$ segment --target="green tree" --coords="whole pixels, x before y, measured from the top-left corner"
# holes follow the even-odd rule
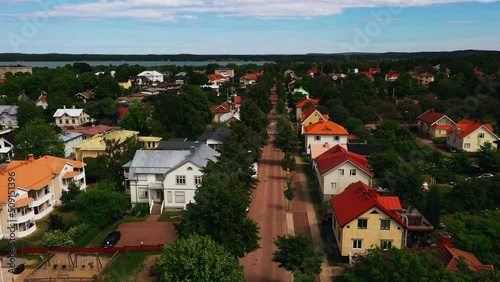
[[[247,281],[243,271],[243,267],[239,264],[238,260],[225,250],[222,246],[218,244],[208,236],[202,236],[195,234],[185,238],[180,238],[174,241],[172,245],[165,245],[164,250],[156,262],[159,272],[156,281],[160,282],[189,281],[212,282],[210,281],[232,282]]]
[[[42,119],[35,119],[26,124],[25,127],[18,132],[15,137],[16,146],[14,148],[14,157],[19,160],[26,159],[29,154],[33,154],[36,158],[47,155],[59,157],[64,157],[64,143],[55,132],[55,130]]]
[[[287,171],[286,185],[284,191],[284,195],[287,200],[287,204],[288,208],[287,208],[290,212],[291,208],[291,202],[295,197],[296,195],[295,190],[292,186],[292,182],[293,176],[289,176],[288,174],[289,172]]]
[[[273,142],[273,146],[280,149],[283,153],[294,153],[298,149],[298,145],[299,141],[296,134],[294,132],[289,120],[281,116],[277,123],[277,133]]]
[[[321,266],[323,259],[323,255],[319,252],[313,251],[311,240],[303,234],[298,234],[294,235],[289,235],[279,236],[275,239],[274,243],[278,249],[273,254],[272,261],[278,263],[280,268],[285,268],[287,271],[296,272],[296,271],[307,274],[317,274],[321,273]]]
[[[262,145],[267,144],[268,140],[268,136],[267,129],[269,122],[267,115],[262,111],[256,103],[249,99],[244,100],[240,108],[241,122],[257,133],[260,137]]]
[[[203,74],[195,72],[189,72],[188,75],[188,82],[193,85],[204,85],[208,83],[208,78],[206,74]]]
[[[129,107],[127,112],[120,122],[120,126],[124,129],[138,131],[141,136],[148,136],[151,134],[152,120],[152,110],[148,106],[141,103],[135,103]]]
[[[19,100],[17,103],[18,109],[17,113],[17,117],[18,127],[21,129],[23,129],[25,125],[29,123],[31,121],[37,119],[44,119],[44,113],[42,108],[37,106],[33,103],[31,101]]]
[[[102,228],[111,224],[122,217],[130,206],[129,197],[125,194],[117,191],[117,189],[112,182],[100,182],[95,187],[88,189],[76,197],[76,217],[79,222],[85,223],[91,226],[96,226]]]
[[[294,171],[296,168],[296,163],[295,158],[290,154],[291,153],[285,152],[283,159],[281,161],[281,166],[284,171]]]
[[[120,140],[111,139],[105,140],[106,147],[105,152],[105,157],[103,158],[104,164],[104,175],[106,179],[113,182],[121,192],[125,190],[124,182],[125,184],[125,178],[123,172],[123,165],[130,161],[134,158],[136,151],[142,148],[142,144],[137,137],[132,137],[121,143]]]
[[[51,213],[49,216],[49,224],[48,229],[49,231],[58,230],[62,230],[64,227],[62,216],[57,214]]]
[[[67,209],[72,210],[76,209],[76,199],[82,192],[80,189],[80,187],[73,183],[72,183],[68,186],[68,190],[63,190],[61,196],[61,202],[65,205]]]
[[[442,193],[436,188],[431,188],[429,192],[426,194],[425,199],[426,209],[425,209],[427,216],[427,218],[433,226],[439,226],[440,222],[441,211]]]
[[[420,171],[414,168],[410,163],[402,162],[395,168],[390,169],[384,172],[383,183],[392,191],[397,195],[403,199],[413,201],[417,201],[421,199],[422,195],[422,191],[421,189],[423,181]]]
[[[500,150],[498,150],[494,147],[492,143],[488,142],[487,142],[480,146],[480,148],[478,152],[477,151],[478,156],[478,160],[480,168],[486,171],[493,173],[500,172]]]
[[[99,181],[100,180],[105,178],[105,171],[106,169],[105,164],[105,160],[106,156],[102,155],[95,158],[92,157],[84,158],[83,161],[86,164],[85,169],[85,174],[87,183],[94,183]]]

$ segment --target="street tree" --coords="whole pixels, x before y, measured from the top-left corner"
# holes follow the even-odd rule
[[[290,212],[291,208],[291,202],[295,197],[296,195],[295,190],[292,185],[292,181],[293,177],[288,175],[289,171],[287,171],[286,185],[284,191],[284,195],[287,200],[287,204],[288,208],[287,208]]]
[[[278,263],[280,268],[284,268],[288,271],[295,272],[299,272],[307,274],[317,274],[321,273],[321,266],[323,259],[322,253],[313,250],[310,238],[303,234],[297,234],[295,235],[289,235],[279,236],[275,239],[274,243],[278,249],[273,254],[272,261]]]
[[[35,119],[26,124],[25,127],[18,132],[15,137],[16,146],[14,148],[14,155],[16,159],[26,159],[29,154],[33,154],[36,158],[47,155],[59,157],[64,157],[64,143],[55,132],[55,130],[42,119]]]
[[[223,247],[208,236],[202,236],[195,234],[188,237],[176,239],[172,244],[166,244],[160,257],[156,260],[156,265],[159,272],[156,281],[160,282],[183,281],[192,281],[209,282],[213,281],[228,282],[239,282],[247,281],[242,267],[239,263],[237,259],[228,252]]]
[[[296,163],[295,159],[289,152],[285,152],[283,159],[281,161],[281,166],[284,171],[294,171],[296,168]]]
[[[267,129],[269,122],[267,115],[263,112],[255,102],[249,99],[244,100],[240,108],[241,122],[247,126],[258,134],[261,140],[261,145],[267,144],[268,140],[268,136]]]
[[[289,120],[282,116],[277,123],[277,133],[273,142],[273,146],[280,149],[285,153],[293,153],[297,151],[299,141],[290,124]]]

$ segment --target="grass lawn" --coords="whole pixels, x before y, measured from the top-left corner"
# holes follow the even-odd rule
[[[182,220],[182,210],[178,210],[174,211],[164,211],[160,216],[158,220],[160,222],[178,222]]]
[[[126,222],[141,222],[145,220],[145,217],[139,218],[132,216],[126,216],[117,221],[113,224],[108,226],[102,230],[89,242],[87,246],[97,247],[101,245],[104,240],[109,233],[117,230],[119,225]]]
[[[143,270],[145,261],[150,255],[161,254],[161,251],[157,251],[155,252],[131,252],[120,254],[118,254],[111,264],[106,270],[103,275],[103,281],[130,281],[131,276],[132,276],[138,272]]]

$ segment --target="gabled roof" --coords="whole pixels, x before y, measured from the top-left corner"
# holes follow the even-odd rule
[[[220,74],[210,74],[207,76],[209,81],[222,80],[228,80],[228,77]]]
[[[444,117],[446,117],[446,115],[436,111],[432,108],[419,115],[418,118],[418,120],[422,121],[428,124],[433,124]]]
[[[347,162],[349,162],[357,167],[362,170],[369,175],[371,176],[375,175],[368,169],[368,162],[366,158],[361,155],[348,151],[339,145],[337,145],[320,155],[314,160],[317,164],[321,175],[325,175],[325,174]]]
[[[66,114],[71,117],[78,117],[85,111],[82,109],[76,109],[74,108],[70,109],[62,108],[64,109],[59,109],[54,113],[53,117],[61,117]]]
[[[294,89],[293,94],[299,94],[303,96],[309,96],[309,92],[304,89],[301,87]]]
[[[319,116],[321,116],[323,120],[328,120],[328,116],[327,114],[323,114],[318,110],[316,106],[311,106],[308,110],[301,115],[301,122],[304,122],[310,116],[314,113],[317,112]]]
[[[402,220],[400,216],[387,207],[381,198],[385,198],[377,193],[375,189],[372,189],[362,182],[360,180],[359,182],[352,184],[341,193],[331,199],[331,204],[340,226],[343,227],[370,209],[376,207],[380,209],[403,226],[408,227]]]
[[[212,112],[214,112],[216,114],[223,114],[227,113],[231,111],[231,106],[228,104],[224,102],[224,103],[217,105],[212,105],[211,108]]]
[[[163,76],[163,74],[159,72],[154,70],[155,71],[144,71],[138,74],[137,76],[146,76],[144,77],[151,76]]]
[[[338,124],[331,121],[325,120],[320,120],[319,122],[306,126],[304,129],[306,135],[347,135],[349,134],[346,129],[342,126]]]
[[[233,120],[233,119],[236,120],[240,121],[241,120],[240,116],[240,112],[238,111],[234,111],[236,112],[230,112],[222,115],[219,120],[221,121],[219,122],[227,122]]]
[[[493,132],[493,128],[491,124],[483,124],[479,121],[473,121],[465,119],[460,120],[456,125],[459,133],[457,135],[458,137],[463,139],[471,134],[475,131],[482,127],[498,138]],[[448,128],[448,132],[453,132],[453,128],[449,129]]]
[[[386,80],[395,79],[399,79],[400,77],[400,73],[387,73],[385,78]]]
[[[319,103],[319,99],[306,99],[302,100],[296,103],[296,107],[299,108],[301,108],[310,103],[310,104],[314,104],[315,105]]]
[[[86,165],[82,162],[61,158],[50,156],[45,156],[37,159],[31,158],[24,161],[15,160],[8,164],[6,171],[0,173],[0,202],[6,202],[8,195],[8,173],[14,171],[16,176],[16,187],[22,188],[28,190],[37,190],[42,188],[50,183],[55,175],[61,173],[64,166],[67,164],[76,168],[81,168]]]
[[[94,94],[95,93],[91,90],[85,90],[87,91],[80,92],[76,94],[75,95],[75,96],[79,96],[83,97],[87,99],[91,98]]]
[[[198,141],[204,142],[207,140],[211,139],[219,141],[223,141],[227,139],[231,134],[231,129],[224,127],[216,127],[218,128],[214,128],[206,130],[203,134],[199,136]]]
[[[12,105],[0,105],[0,115],[4,114],[2,113],[7,113],[9,115],[13,116],[17,115],[18,110],[18,106]]]
[[[58,135],[61,140],[63,140],[63,142],[67,142],[74,139],[79,137],[83,135],[82,133],[74,132],[64,131],[58,134]]]
[[[81,150],[98,151],[105,151],[106,147],[105,140],[117,140],[120,144],[133,137],[138,136],[139,132],[138,131],[122,130],[116,130],[108,132],[98,134],[89,139],[84,140],[73,148]]]
[[[108,132],[114,130],[115,128],[110,126],[104,125],[95,125],[97,126],[84,127],[76,129],[69,130],[65,130],[65,131],[70,132],[82,133],[84,136],[88,137],[92,137],[95,135],[102,133]]]
[[[258,78],[259,77],[263,75],[265,73],[262,71],[257,73],[246,74],[240,77],[240,80],[257,80]]]
[[[7,141],[12,145],[14,144],[15,138],[15,133],[11,129],[7,129],[0,132],[0,138],[4,138]]]

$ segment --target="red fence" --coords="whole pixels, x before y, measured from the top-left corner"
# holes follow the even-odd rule
[[[62,253],[66,252],[73,253],[87,253],[91,254],[100,253],[119,253],[130,252],[153,251],[159,251],[163,250],[164,246],[162,243],[157,245],[128,246],[118,247],[108,247],[110,248],[94,247],[81,248],[79,247],[34,247],[20,248],[16,250],[16,254],[43,254],[51,252],[57,252]]]

